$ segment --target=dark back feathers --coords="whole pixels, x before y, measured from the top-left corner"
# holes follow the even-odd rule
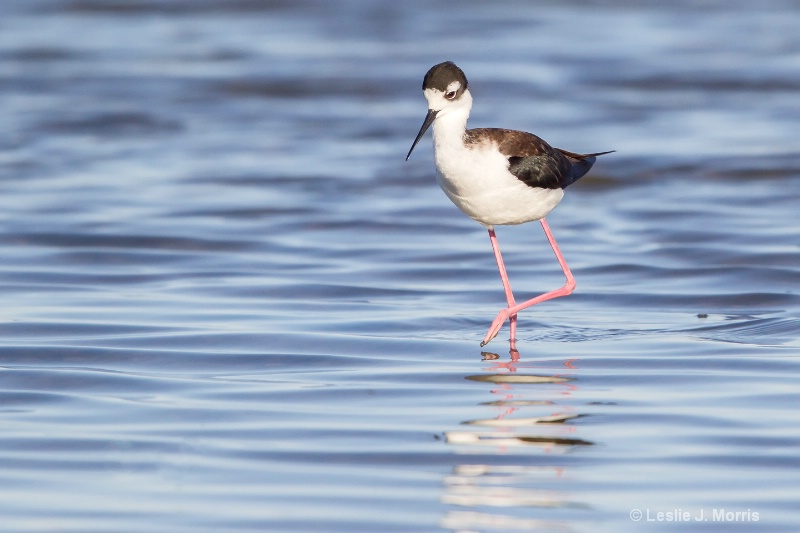
[[[595,163],[597,156],[612,152],[604,152],[589,154],[579,154],[552,147],[544,140],[535,135],[520,131],[492,128],[469,129],[465,134],[465,144],[474,144],[489,142],[496,144],[500,152],[509,159],[509,172],[529,186],[548,189],[565,188],[585,175]]]

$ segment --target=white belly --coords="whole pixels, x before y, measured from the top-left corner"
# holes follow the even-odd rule
[[[466,214],[478,222],[486,226],[519,224],[543,218],[558,205],[563,197],[563,189],[542,189],[529,186],[508,172],[507,167],[507,160],[500,152],[473,149],[447,150],[436,149],[437,182],[448,197]]]

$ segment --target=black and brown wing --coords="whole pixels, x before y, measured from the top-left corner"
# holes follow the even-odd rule
[[[579,154],[552,147],[545,141],[537,136],[526,132],[493,128],[480,128],[466,131],[465,141],[469,144],[476,144],[482,142],[490,142],[496,145],[501,153],[509,159],[509,172],[528,186],[549,189],[565,188],[586,174],[595,162],[597,156],[611,152],[604,152],[592,154]]]

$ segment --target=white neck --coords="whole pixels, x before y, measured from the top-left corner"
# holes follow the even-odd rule
[[[433,130],[434,146],[436,151],[463,148],[463,137],[466,130],[466,125],[472,105],[472,97],[468,90],[462,94],[457,105],[453,105],[445,107],[438,113],[433,125]]]

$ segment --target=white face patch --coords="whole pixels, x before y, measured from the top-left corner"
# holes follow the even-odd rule
[[[425,89],[423,93],[429,105],[428,104],[429,109],[434,109],[439,110],[446,106],[446,101],[444,98],[444,93],[435,89],[429,88],[430,89]]]

